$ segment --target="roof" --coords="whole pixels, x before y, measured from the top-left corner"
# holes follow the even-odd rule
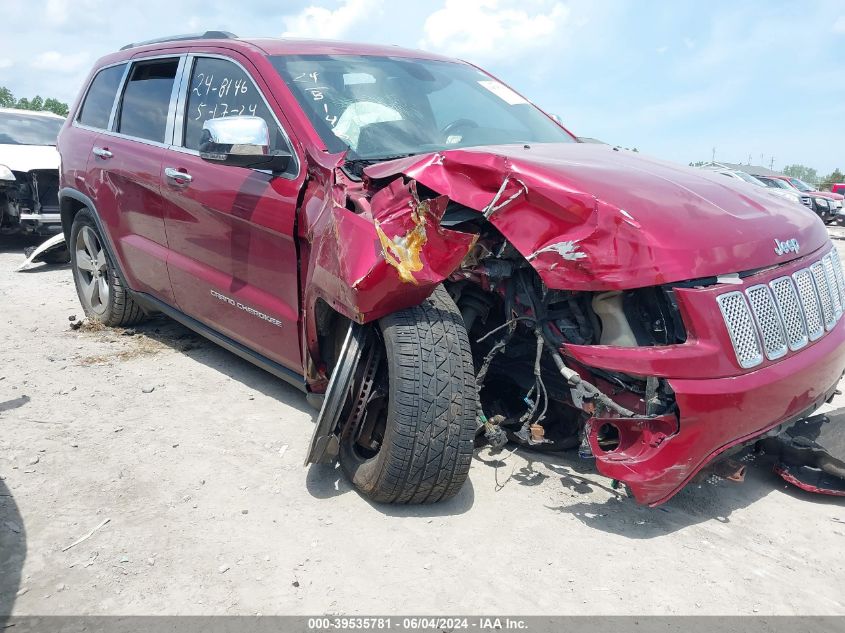
[[[115,61],[128,58],[140,52],[165,48],[179,48],[195,46],[209,46],[234,49],[251,49],[269,55],[348,55],[400,57],[450,61],[455,59],[433,53],[390,45],[376,45],[353,42],[329,40],[280,38],[240,38],[233,36],[215,38],[209,35],[218,32],[209,32],[192,36],[176,35],[155,40],[128,45],[120,50],[105,56],[98,63]]]
[[[745,172],[752,175],[775,176],[783,176],[784,174],[765,167],[747,164],[735,164],[721,161],[715,164],[731,169]]]
[[[0,113],[24,114],[26,115],[39,116],[53,118],[57,118],[63,120],[66,118],[49,111],[41,110],[37,111],[33,110],[14,108],[0,108]]]

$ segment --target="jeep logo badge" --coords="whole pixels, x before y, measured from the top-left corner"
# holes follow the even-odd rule
[[[799,253],[799,244],[797,239],[793,238],[785,241],[781,241],[777,239],[774,240],[776,246],[774,250],[777,255],[783,255],[790,252]]]

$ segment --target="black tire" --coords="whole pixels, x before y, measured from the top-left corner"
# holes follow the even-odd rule
[[[382,337],[374,337],[372,344],[384,344],[388,396],[383,439],[376,455],[368,456],[350,437],[341,441],[340,460],[342,468],[359,491],[376,502],[404,504],[437,502],[451,498],[458,492],[468,476],[473,450],[476,414],[476,389],[473,364],[468,337],[460,312],[444,288],[440,287],[421,305],[388,315],[378,322]]]
[[[148,316],[134,300],[122,281],[105,245],[105,241],[97,226],[93,213],[87,208],[82,208],[76,214],[72,224],[68,248],[78,296],[84,312],[89,319],[98,321],[108,326],[129,326],[138,324]],[[97,271],[97,281],[102,280],[101,288],[107,288],[104,297],[98,292],[99,303],[92,301],[85,291],[89,279],[93,282],[94,273],[84,269],[88,264],[80,258],[87,252],[76,247],[84,242],[84,234],[89,237],[93,234],[97,242],[91,250],[99,249],[97,253],[102,253],[102,270]]]

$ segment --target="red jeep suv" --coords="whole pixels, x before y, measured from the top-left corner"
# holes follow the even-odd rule
[[[335,42],[239,39],[224,32],[133,44],[96,62],[61,133],[61,216],[80,302],[89,318],[117,327],[136,323],[160,311],[304,390],[320,406],[306,462],[338,461],[357,488],[376,502],[431,503],[455,495],[467,477],[476,439],[499,447],[508,441],[544,450],[576,450],[646,504],[662,504],[710,463],[802,420],[832,395],[845,366],[845,282],[838,257],[819,218],[741,182],[603,146],[583,143],[516,92],[473,65],[424,52]]]

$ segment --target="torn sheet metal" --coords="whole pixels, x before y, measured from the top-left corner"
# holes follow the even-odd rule
[[[538,144],[529,146],[508,145],[448,150],[368,166],[363,173],[375,184],[404,175],[459,204],[483,214],[535,268],[548,288],[595,291],[628,289],[721,274],[741,261],[746,270],[771,265],[772,232],[790,226],[790,234],[800,241],[803,252],[811,252],[827,243],[826,229],[810,214],[798,219],[786,203],[761,201],[679,166],[603,147],[580,144]],[[569,243],[578,249],[566,250]]]
[[[406,183],[400,178],[379,190],[369,199],[352,195],[361,184],[349,181],[338,168],[342,155],[309,157],[309,177],[304,194],[299,232],[306,244],[302,258],[308,261],[305,271],[306,306],[311,306],[318,297],[346,316],[359,322],[365,322],[419,303],[458,266],[475,242],[476,236],[441,227],[439,223],[449,201],[444,195],[421,201],[414,182]],[[349,200],[354,200],[354,210],[348,208]]]

